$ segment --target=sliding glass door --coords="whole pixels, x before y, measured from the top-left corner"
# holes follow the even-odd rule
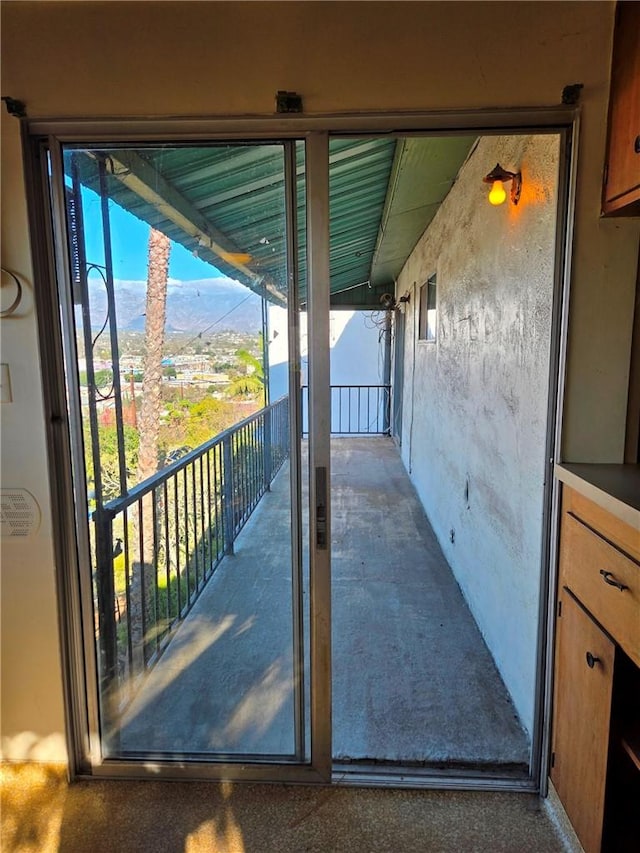
[[[437,775],[455,783],[535,789],[545,733],[541,685],[550,579],[552,495],[545,465],[553,457],[568,183],[568,135],[562,130],[512,134],[335,132],[305,130],[291,120],[285,138],[185,142],[185,128],[171,124],[174,141],[150,140],[136,123],[128,144],[64,137],[38,138],[50,205],[59,301],[49,312],[65,365],[46,367],[59,406],[66,404],[71,464],[58,460],[62,521],[75,514],[75,529],[62,531],[69,582],[67,625],[73,634],[72,689],[77,750],[92,775],[207,777],[302,781],[410,779],[419,786]],[[536,162],[540,198],[531,192],[495,210],[478,190],[496,157],[513,168]],[[521,247],[535,232],[539,263],[532,278]],[[457,230],[460,214],[482,251],[446,235]],[[516,471],[513,510],[494,497],[506,493]],[[449,673],[463,673],[455,693]],[[505,339],[523,348],[514,359]]]
[[[313,769],[330,767],[326,690],[321,700],[311,660],[323,643],[315,628],[320,609],[327,619],[328,596],[316,584],[314,551],[321,534],[309,534],[309,506],[316,506],[320,419],[311,415],[311,451],[302,442],[299,337],[300,292],[309,293],[317,260],[301,268],[297,254],[305,242],[297,224],[305,212],[305,145],[288,141],[261,143],[107,145],[66,144],[50,146],[50,177],[58,251],[58,276],[65,345],[65,373],[74,460],[74,492],[88,692],[93,761],[139,768],[140,762],[195,763]],[[322,384],[322,362],[311,357],[308,364],[316,387]],[[320,731],[326,755],[321,755],[312,733]]]

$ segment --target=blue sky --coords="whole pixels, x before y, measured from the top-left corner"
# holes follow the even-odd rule
[[[114,278],[122,280],[147,280],[147,255],[150,226],[111,201],[109,205],[111,228],[112,252]],[[99,195],[84,187],[82,189],[87,261],[91,263],[104,264],[104,258]],[[201,260],[177,243],[172,243],[168,277],[185,281],[206,279],[221,276],[220,272],[213,266]]]

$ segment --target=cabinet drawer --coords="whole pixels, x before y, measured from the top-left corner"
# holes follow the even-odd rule
[[[640,666],[640,565],[610,544],[569,514],[565,514],[563,518],[560,557],[560,582],[571,590],[636,664]],[[613,584],[622,585],[623,590]]]
[[[562,605],[557,634],[551,776],[561,801],[586,853],[599,853],[601,847],[608,755],[609,734],[615,651],[614,645],[566,590],[561,589],[558,602]]]

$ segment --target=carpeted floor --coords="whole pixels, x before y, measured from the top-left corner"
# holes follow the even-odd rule
[[[537,796],[521,794],[419,791],[195,782],[160,782],[88,781],[67,785],[62,775],[38,765],[19,766],[4,764],[2,770],[2,853],[241,853],[558,853],[567,849]]]

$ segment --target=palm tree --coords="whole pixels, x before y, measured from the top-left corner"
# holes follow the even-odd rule
[[[253,396],[259,398],[264,406],[265,404],[264,389],[264,371],[263,362],[244,349],[241,349],[236,352],[237,359],[246,366],[247,370],[246,374],[235,379],[228,388],[228,394],[231,396]]]
[[[146,479],[158,470],[158,445],[162,399],[162,362],[165,331],[168,272],[171,244],[169,238],[161,232],[151,227],[148,248],[148,271],[146,301],[145,348],[143,375],[142,402],[138,418],[139,439],[138,482]]]
[[[137,472],[137,483],[146,480],[158,470],[158,445],[162,399],[162,362],[165,330],[168,271],[171,245],[169,237],[152,227],[149,236],[145,332],[145,349],[143,373],[142,404],[137,419],[139,438],[139,450]],[[141,565],[145,566],[145,587],[153,585],[152,570],[157,556],[154,552],[154,491],[142,498],[140,516],[137,520],[138,532],[143,532],[140,563],[133,563],[131,580],[130,601],[131,611],[129,624],[134,652],[135,668],[141,670],[144,666],[142,646],[142,576]]]

